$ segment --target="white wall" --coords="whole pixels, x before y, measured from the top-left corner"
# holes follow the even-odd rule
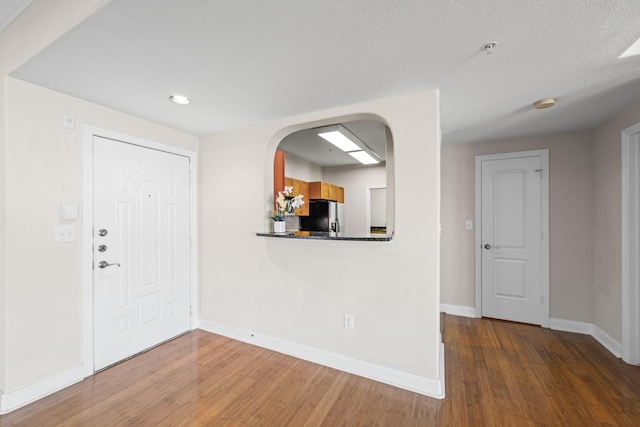
[[[12,159],[5,154],[7,139],[6,130],[9,123],[5,113],[11,108],[7,99],[6,83],[4,77],[45,47],[52,41],[81,21],[106,2],[105,0],[61,0],[54,2],[43,0],[36,0],[10,25],[0,35],[0,93],[0,160],[3,166],[0,172],[0,245],[0,279],[0,406],[2,406],[2,393],[8,390],[6,374],[13,366],[7,362],[9,345],[7,335],[10,328],[17,327],[7,319],[7,311],[12,303],[7,297],[6,262],[6,223],[5,207],[8,202],[5,198],[6,178],[5,166],[11,163]]]
[[[75,222],[78,233],[78,242],[61,244],[53,242],[54,227],[60,224],[59,208],[62,201],[78,202],[83,209],[83,126],[89,125],[197,151],[199,142],[197,137],[5,76],[6,152],[6,220],[9,225],[6,230],[5,309],[6,332],[5,341],[5,392],[11,392],[82,365],[84,352],[83,317],[83,217]],[[76,119],[76,130],[64,129],[63,114],[73,114]]]
[[[386,187],[386,166],[377,166],[368,167],[348,166],[324,168],[325,181],[345,188],[345,223],[342,229],[348,234],[353,235],[365,235],[369,233],[367,226],[367,222],[368,204],[367,195],[371,186],[379,186]]]
[[[289,153],[285,153],[285,176],[309,182],[323,181],[323,169],[319,165],[315,164]]]
[[[440,141],[438,91],[431,91],[337,108],[201,138],[200,194],[201,316],[207,322],[250,331],[414,375],[436,383],[440,383],[439,332],[439,240]],[[396,222],[396,235],[392,242],[356,242],[299,240],[258,237],[254,233],[270,230],[270,222],[265,217],[262,202],[272,189],[273,154],[281,138],[295,131],[315,126],[358,119],[379,119],[390,127],[394,137]],[[355,315],[355,331],[343,329],[343,313]],[[237,208],[232,216],[220,208],[221,200]],[[230,192],[222,183],[231,183],[244,191]]]

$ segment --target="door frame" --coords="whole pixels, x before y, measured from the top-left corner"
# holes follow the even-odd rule
[[[482,253],[480,249],[482,244],[482,217],[481,213],[482,177],[481,165],[483,161],[508,159],[526,157],[541,157],[542,172],[541,193],[541,224],[543,236],[542,242],[541,267],[542,293],[543,301],[541,326],[548,328],[550,323],[549,278],[549,150],[545,149],[475,156],[475,162],[475,247],[475,315],[478,319],[482,317],[482,265],[481,259]]]
[[[621,228],[622,258],[621,262],[622,272],[621,297],[622,321],[621,325],[622,335],[622,359],[628,364],[640,365],[640,273],[637,262],[640,256],[640,188],[638,184],[640,180],[640,169],[638,165],[640,157],[640,122],[636,124],[622,130],[621,164],[622,192],[622,204],[621,209],[622,219]]]
[[[197,153],[186,149],[90,126],[85,126],[84,131],[84,210],[84,246],[83,250],[84,258],[83,262],[84,268],[84,378],[94,375],[94,324],[93,301],[93,203],[93,138],[97,136],[150,149],[153,149],[187,157],[189,158],[190,171],[190,240],[191,244],[190,271],[190,304],[191,308],[190,321],[190,330],[196,329],[199,323],[198,302],[198,241],[197,226],[198,222],[197,211]]]

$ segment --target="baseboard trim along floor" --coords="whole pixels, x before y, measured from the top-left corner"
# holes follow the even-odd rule
[[[79,366],[55,376],[38,382],[9,393],[0,393],[0,414],[5,414],[35,401],[49,395],[78,382],[84,380],[84,366]]]
[[[618,358],[622,358],[622,345],[597,326],[590,323],[567,320],[562,319],[550,318],[550,329],[568,332],[590,335],[595,339],[609,351]],[[475,318],[475,307],[463,306],[447,304],[440,304],[440,311],[447,314],[471,318]]]
[[[440,399],[444,397],[444,347],[441,342],[440,355],[440,380],[435,380],[404,372],[394,369],[351,358],[293,342],[259,334],[249,331],[201,319],[199,328],[203,330],[288,355],[311,362],[346,372],[428,396]]]

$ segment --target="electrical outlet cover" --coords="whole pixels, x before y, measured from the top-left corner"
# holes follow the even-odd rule
[[[72,242],[76,241],[76,226],[70,225],[72,226],[61,226],[55,227],[55,237],[54,241],[59,243],[68,242]]]

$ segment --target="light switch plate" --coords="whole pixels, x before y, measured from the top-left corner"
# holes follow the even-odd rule
[[[78,203],[69,202],[65,202],[61,204],[61,216],[63,220],[74,220],[78,219],[79,206]]]
[[[473,228],[473,221],[471,220],[466,220],[465,223],[465,229],[468,230],[472,230]]]
[[[55,237],[54,241],[58,243],[68,242],[72,242],[76,241],[76,226],[72,225],[68,226],[61,226],[55,227]]]
[[[64,128],[71,129],[75,129],[75,116],[65,114],[63,118],[63,122]]]

